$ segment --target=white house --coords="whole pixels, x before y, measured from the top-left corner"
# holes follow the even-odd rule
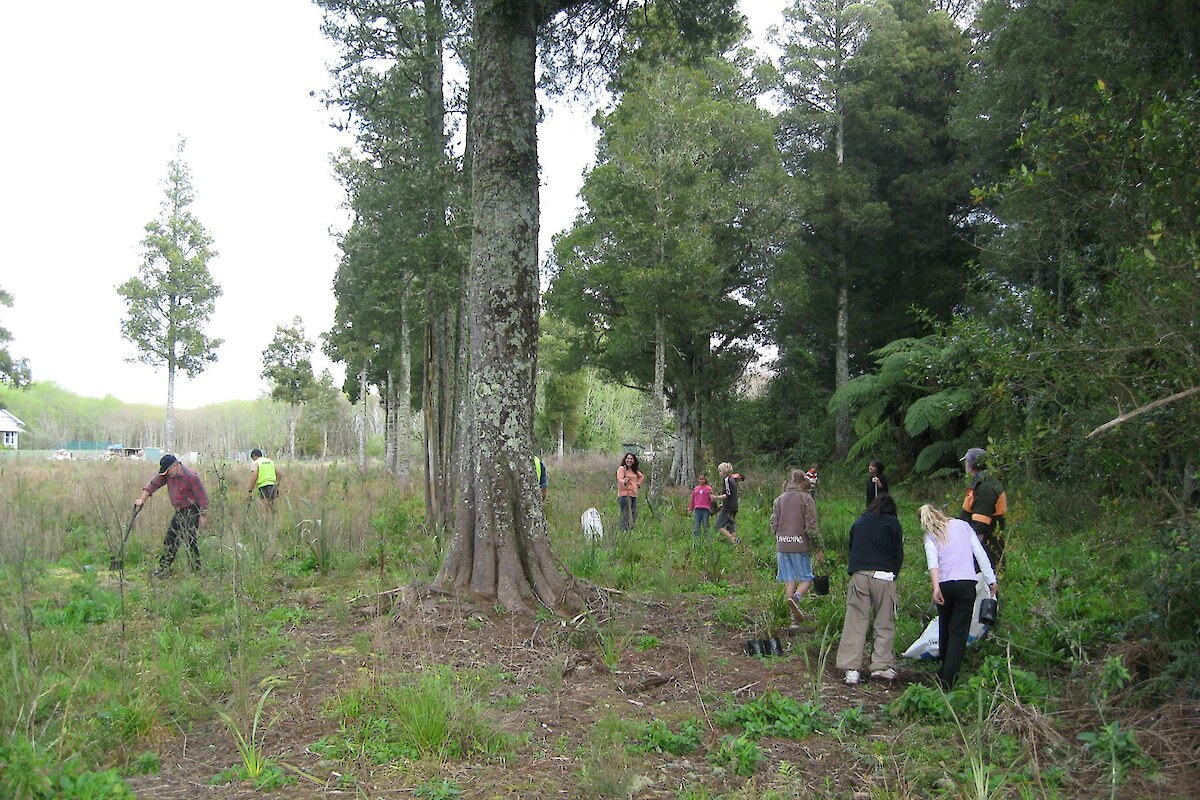
[[[9,449],[17,449],[19,433],[24,430],[24,423],[6,410],[0,407],[0,448]]]

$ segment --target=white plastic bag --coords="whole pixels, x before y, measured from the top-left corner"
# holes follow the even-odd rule
[[[581,522],[584,538],[590,542],[595,542],[603,539],[604,535],[602,523],[599,511],[593,507],[587,509],[581,516]]]
[[[921,635],[902,655],[907,658],[936,660],[940,654],[938,620],[935,616],[929,623]],[[971,622],[966,643],[970,645],[985,637],[991,626],[985,625],[978,621],[978,614],[980,602],[986,597],[991,597],[990,588],[981,574],[977,574],[977,589],[972,611]]]

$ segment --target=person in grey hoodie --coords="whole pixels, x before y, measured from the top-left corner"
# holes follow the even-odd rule
[[[896,578],[903,564],[904,550],[903,536],[894,499],[888,494],[880,494],[852,525],[849,538],[848,571],[851,577],[847,597],[847,611],[835,665],[845,673],[845,684],[854,685],[860,683],[868,623],[873,614],[870,674],[876,679],[893,680],[897,675],[894,665],[895,658],[893,646],[897,605]]]

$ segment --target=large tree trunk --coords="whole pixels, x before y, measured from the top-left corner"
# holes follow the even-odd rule
[[[299,405],[292,405],[289,410],[289,416],[288,420],[289,426],[288,442],[289,440],[288,451],[291,460],[295,460],[296,456],[295,441],[295,437],[300,407]]]
[[[441,531],[448,529],[453,518],[452,507],[453,420],[458,403],[454,373],[456,369],[457,357],[453,321],[455,304],[440,293],[440,298],[434,302],[441,303],[426,327],[425,363],[422,407],[425,439],[425,480],[426,522],[432,530]]]
[[[538,602],[552,608],[563,607],[571,585],[552,555],[533,463],[532,430],[535,383],[539,279],[536,258],[539,213],[536,135],[535,55],[538,1],[512,0],[504,3],[478,3],[475,12],[475,57],[472,79],[475,91],[472,192],[473,218],[469,288],[470,333],[468,386],[460,416],[458,452],[461,493],[457,504],[453,539],[436,582],[457,592],[497,601],[509,610],[527,610]]]
[[[665,403],[665,344],[664,313],[660,310],[655,316],[655,345],[654,382],[651,415],[651,429],[653,458],[651,472],[650,500],[657,505],[662,493],[664,473],[665,453],[664,409]]]
[[[838,219],[838,248],[835,275],[837,293],[836,302],[836,315],[835,390],[839,390],[849,382],[849,307],[848,240],[845,220]],[[849,409],[843,404],[835,413],[835,455],[843,460],[849,452],[851,434]],[[838,91],[835,101],[835,137],[836,159],[839,172],[843,170],[845,158],[845,128],[844,91]],[[836,51],[836,73],[840,83],[843,73],[843,47],[839,44]]]
[[[841,390],[849,381],[849,337],[848,333],[849,315],[849,295],[847,271],[843,261],[837,272],[835,383],[835,390]],[[845,458],[849,451],[851,434],[849,410],[843,405],[835,413],[835,453],[838,458]]]
[[[693,486],[695,482],[696,472],[695,454],[697,450],[696,404],[683,397],[676,397],[674,412],[676,424],[676,452],[673,461],[673,479],[676,485]]]
[[[386,386],[383,399],[384,407],[384,443],[385,447],[384,458],[385,470],[395,476],[397,468],[396,460],[397,456],[397,411],[395,381],[392,370],[388,368],[386,375]]]
[[[406,290],[400,298],[400,310],[399,375],[393,398],[395,409],[393,423],[395,431],[394,456],[394,474],[398,485],[402,486],[407,485],[409,479],[411,451],[410,435],[411,405],[411,355],[409,343],[409,325]]]
[[[165,429],[165,448],[167,452],[174,452],[174,427],[175,405],[175,368],[173,362],[168,365],[168,380],[167,407]]]

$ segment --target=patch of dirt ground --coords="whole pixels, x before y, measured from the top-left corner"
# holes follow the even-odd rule
[[[159,746],[161,773],[128,779],[139,798],[390,798],[419,796],[414,790],[432,779],[454,781],[465,798],[535,798],[600,796],[604,791],[582,777],[586,768],[597,774],[625,772],[626,795],[639,798],[674,798],[691,788],[695,797],[756,797],[772,788],[811,796],[849,798],[949,796],[922,773],[923,786],[905,775],[906,754],[895,750],[896,727],[878,724],[848,746],[833,735],[813,735],[801,741],[763,739],[765,763],[748,779],[714,767],[706,757],[728,731],[718,728],[713,715],[729,696],[748,701],[771,689],[804,702],[818,692],[823,708],[833,716],[860,705],[878,720],[880,707],[899,696],[911,681],[929,682],[928,671],[905,664],[896,682],[867,681],[853,688],[842,684],[829,652],[827,669],[818,676],[821,633],[811,623],[783,641],[784,655],[767,658],[746,655],[746,636],[713,622],[721,599],[707,598],[664,604],[604,593],[594,616],[601,631],[612,617],[619,657],[613,669],[604,664],[594,622],[539,621],[530,616],[497,614],[446,598],[405,591],[388,597],[395,605],[380,614],[372,602],[341,622],[332,620],[319,599],[309,598],[315,617],[291,630],[293,657],[278,670],[282,680],[270,697],[264,750],[298,779],[276,790],[258,791],[247,783],[210,786],[213,775],[240,762],[233,738],[224,723],[210,723],[182,733]],[[327,760],[309,748],[317,739],[338,733],[337,722],[322,713],[329,699],[378,676],[440,667],[504,673],[485,699],[489,717],[501,730],[530,738],[505,759],[488,761],[475,756],[438,763],[352,764]],[[593,732],[598,721],[613,715],[636,721],[664,720],[673,726],[689,717],[708,723],[702,748],[684,757],[651,753],[630,759],[621,747],[598,747]],[[1194,764],[1128,797],[1195,797],[1195,793],[1176,794],[1199,775]],[[1098,786],[1109,789],[1097,770]],[[1062,797],[1091,795],[1062,792]]]

